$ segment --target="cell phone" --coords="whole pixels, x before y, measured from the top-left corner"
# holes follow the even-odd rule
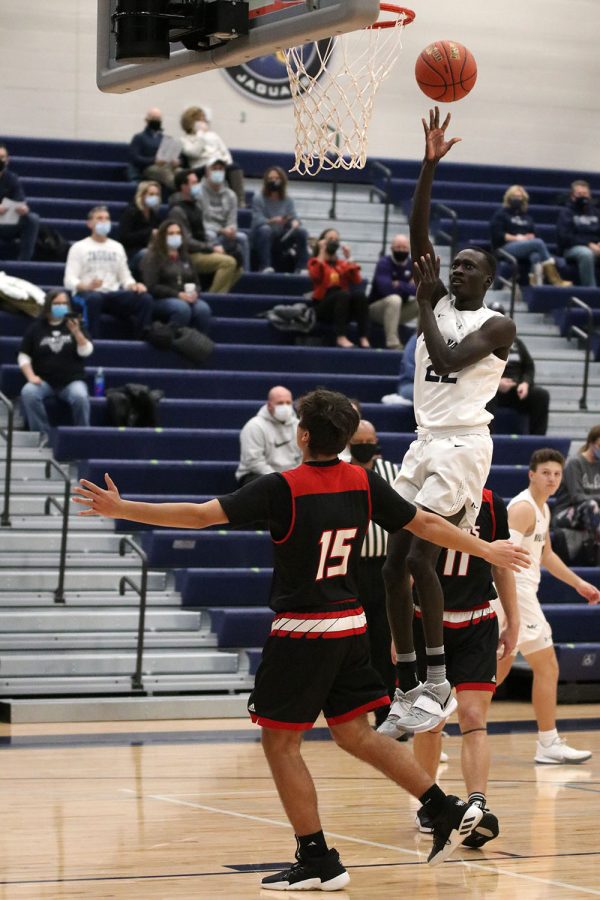
[[[77,312],[71,311],[66,314],[65,319],[79,320],[81,318],[81,314]]]

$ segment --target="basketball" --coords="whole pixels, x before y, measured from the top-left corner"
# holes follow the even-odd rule
[[[477,77],[477,64],[471,52],[461,44],[450,40],[442,40],[431,44],[422,51],[417,59],[415,67],[415,77],[420,88],[428,97],[437,102],[453,102],[461,99],[469,93],[475,84]]]

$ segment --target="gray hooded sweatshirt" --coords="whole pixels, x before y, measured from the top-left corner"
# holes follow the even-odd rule
[[[240,434],[240,463],[236,472],[236,479],[240,479],[250,473],[259,475],[285,471],[295,467],[300,463],[301,453],[296,442],[296,431],[298,419],[295,413],[286,425],[278,421],[268,410],[268,405],[264,404],[256,415],[245,424]]]

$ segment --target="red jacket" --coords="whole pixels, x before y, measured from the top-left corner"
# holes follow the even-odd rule
[[[308,271],[313,283],[313,300],[317,301],[322,300],[329,288],[340,288],[346,290],[352,285],[360,284],[362,280],[360,267],[357,263],[338,258],[334,262],[322,261],[316,257],[308,259]]]

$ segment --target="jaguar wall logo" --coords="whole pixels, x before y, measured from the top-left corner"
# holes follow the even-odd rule
[[[292,102],[292,97],[284,52],[280,50],[273,54],[259,57],[238,66],[226,68],[222,70],[225,75],[244,95],[257,101],[272,104],[283,104]],[[310,78],[320,77],[325,71],[321,61],[328,56],[329,38],[320,41],[308,43],[302,47],[303,62]]]

